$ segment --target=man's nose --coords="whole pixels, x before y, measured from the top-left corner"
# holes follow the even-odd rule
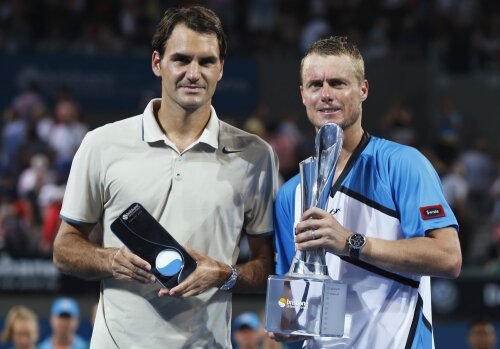
[[[325,82],[322,87],[321,92],[321,100],[324,101],[331,101],[332,99],[331,91],[330,90],[330,86]]]
[[[192,61],[189,66],[188,69],[187,74],[187,78],[191,81],[197,81],[200,77],[200,68],[198,62],[194,61]]]

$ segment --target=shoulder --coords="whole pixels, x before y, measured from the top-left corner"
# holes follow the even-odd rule
[[[372,140],[370,143],[371,152],[379,157],[390,159],[391,158],[406,158],[409,156],[410,158],[415,157],[423,156],[416,148],[398,143],[378,137],[372,136]]]
[[[253,134],[247,132],[231,125],[223,121],[219,120],[220,126],[220,141],[224,147],[225,146],[231,149],[240,150],[246,152],[254,152],[273,153],[272,147],[265,141],[259,137]]]
[[[396,143],[392,141],[372,136],[372,140],[368,146],[368,155],[372,156],[379,166],[380,167],[386,167],[388,171],[400,169],[402,167],[417,168],[424,164],[425,166],[430,165],[430,163],[424,155],[420,151],[413,147]]]
[[[412,147],[381,139],[375,137],[372,147],[373,147],[372,154],[374,159],[377,175],[392,194],[397,193],[401,195],[417,195],[414,193],[425,190],[434,190],[441,185],[438,175],[430,161],[418,150]]]
[[[112,141],[117,139],[130,138],[135,138],[140,139],[142,136],[142,115],[137,115],[132,117],[121,120],[101,126],[93,130],[88,132],[86,137],[88,142],[90,141],[99,143],[100,142],[107,142]]]

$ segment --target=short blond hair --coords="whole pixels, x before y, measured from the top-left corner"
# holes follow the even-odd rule
[[[365,67],[363,58],[358,48],[353,43],[349,42],[347,37],[341,36],[333,36],[316,41],[306,52],[301,60],[300,71],[300,78],[302,83],[303,64],[306,58],[310,55],[315,54],[325,56],[340,56],[345,55],[351,58],[354,66],[356,77],[360,83],[365,80]]]

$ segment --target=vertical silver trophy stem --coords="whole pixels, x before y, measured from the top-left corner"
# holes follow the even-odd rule
[[[320,128],[315,140],[315,156],[302,161],[299,165],[300,169],[301,197],[301,212],[303,213],[311,207],[317,207],[322,209],[326,209],[331,188],[343,142],[343,132],[341,128],[335,124],[329,123]],[[289,273],[294,275],[305,274],[313,275],[318,278],[328,275],[328,270],[326,265],[324,248],[310,251],[297,251],[294,257],[290,268]]]
[[[332,280],[328,274],[324,248],[305,251],[297,250],[293,259],[288,273],[280,276],[273,275],[268,278],[268,285],[266,297],[266,308],[265,329],[270,332],[311,336],[342,336],[344,329],[345,308],[347,287],[343,282]],[[303,213],[313,206],[326,210],[337,163],[342,147],[343,133],[341,128],[335,124],[324,124],[316,135],[315,146],[315,156],[308,158],[300,163],[301,211]]]

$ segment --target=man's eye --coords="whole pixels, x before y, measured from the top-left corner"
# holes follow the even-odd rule
[[[335,87],[341,87],[345,85],[346,84],[342,81],[338,80],[333,80],[335,81],[330,82],[330,86]]]
[[[178,63],[188,64],[190,63],[190,59],[186,57],[177,57],[172,60],[175,62],[180,62]]]
[[[200,63],[201,66],[209,66],[215,63],[216,62],[212,59],[208,59],[204,60],[201,60]]]

